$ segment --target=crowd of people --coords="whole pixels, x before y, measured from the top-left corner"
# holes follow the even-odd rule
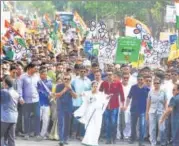
[[[1,140],[2,146],[15,146],[15,136],[23,136],[27,141],[31,137],[35,137],[39,141],[48,139],[55,140],[59,140],[59,145],[62,146],[68,144],[68,138],[76,139],[80,140],[84,144],[89,146],[98,145],[98,139],[105,139],[107,144],[115,144],[117,139],[123,140],[128,139],[130,144],[138,140],[139,146],[143,146],[145,140],[149,140],[152,146],[156,146],[159,142],[161,146],[173,143],[173,146],[179,146],[179,71],[177,67],[179,63],[178,59],[168,65],[167,70],[159,69],[154,70],[149,67],[144,67],[139,69],[133,68],[128,64],[107,64],[104,70],[100,69],[97,59],[89,61],[85,56],[81,47],[84,43],[85,37],[80,40],[71,39],[70,42],[63,41],[64,52],[57,55],[48,48],[48,34],[44,35],[41,31],[39,35],[31,34],[29,42],[29,47],[31,47],[32,53],[30,61],[25,57],[18,61],[6,59],[1,60]]]

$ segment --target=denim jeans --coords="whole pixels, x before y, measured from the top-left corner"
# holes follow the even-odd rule
[[[30,135],[31,130],[33,133],[34,131],[36,135],[40,135],[40,106],[39,102],[35,102],[37,103],[33,103],[25,104],[23,106],[24,122],[24,133],[28,135]]]
[[[162,145],[166,145],[166,138],[165,127],[165,123],[162,123],[164,124],[158,126],[159,121],[162,115],[163,114],[151,113],[149,115],[149,127],[150,137],[150,141],[152,145],[156,145],[157,143],[157,136],[156,138],[157,134],[157,127],[158,127],[160,139],[160,144]]]
[[[58,110],[57,112],[58,116],[58,126],[59,138],[62,143],[67,141],[68,139],[68,138],[70,131],[71,114],[72,113],[68,112],[62,110]]]
[[[104,113],[105,121],[105,127],[106,137],[107,141],[115,140],[116,139],[117,129],[117,122],[119,109],[117,108],[115,109],[111,109],[113,110],[107,109],[106,110]]]
[[[145,124],[146,122],[145,117],[145,113],[141,113],[141,114],[135,112],[131,112],[131,139],[132,141],[136,140],[136,134],[137,136],[136,129],[136,128],[138,120],[139,120],[139,141],[142,142],[144,141],[145,129]]]
[[[84,125],[79,122],[77,118],[73,117],[72,118],[72,124],[71,129],[72,135],[76,134],[74,135],[78,137],[79,136],[83,137],[85,133],[85,130]],[[76,110],[80,107],[73,107],[73,114]]]
[[[166,135],[167,141],[169,141],[173,140],[172,135],[172,124],[171,113],[166,120],[165,125],[166,123]]]

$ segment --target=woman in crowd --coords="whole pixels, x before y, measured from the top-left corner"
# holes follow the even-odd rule
[[[98,145],[98,141],[100,134],[102,122],[102,117],[103,113],[105,110],[109,100],[110,95],[106,95],[98,91],[98,83],[95,81],[93,81],[92,84],[92,90],[83,93],[83,103],[80,108],[76,111],[75,110],[74,116],[77,118],[79,118],[79,121],[85,125],[85,129],[86,129],[85,135],[82,141],[82,144],[89,146],[96,146]]]
[[[160,140],[160,144],[161,146],[165,146],[166,144],[165,128],[164,124],[163,124],[159,126],[158,127],[158,123],[163,113],[167,106],[167,100],[166,93],[160,88],[161,84],[161,79],[159,78],[155,78],[153,82],[154,84],[154,86],[149,93],[148,97],[147,106],[146,114],[146,118],[147,122],[149,119],[149,126],[150,138],[151,146],[156,146],[157,144],[157,129],[159,129]]]

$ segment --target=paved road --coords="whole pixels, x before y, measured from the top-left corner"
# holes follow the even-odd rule
[[[16,143],[17,146],[58,146],[58,141],[52,141],[46,140],[39,142],[35,142],[34,140],[30,139],[27,141],[20,139],[22,138],[17,138]],[[126,142],[118,142],[115,144],[107,145],[102,142],[100,142],[99,146],[138,146],[138,144],[137,143],[133,144],[129,144]],[[68,146],[82,146],[82,144],[78,141],[69,141],[69,142]],[[144,145],[147,146],[149,146],[149,144]]]

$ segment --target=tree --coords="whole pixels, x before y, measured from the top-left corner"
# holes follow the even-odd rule
[[[25,12],[28,10],[29,14],[34,14],[32,13],[36,12],[41,16],[42,16],[47,13],[48,14],[51,16],[54,16],[54,12],[56,11],[54,4],[53,5],[52,1],[22,1],[24,2],[20,1],[17,1],[17,4],[16,4],[19,9]]]

